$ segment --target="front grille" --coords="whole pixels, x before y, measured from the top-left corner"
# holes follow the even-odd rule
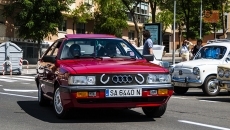
[[[95,99],[77,99],[77,102],[83,104],[92,104],[107,103],[130,103],[145,102],[152,102],[150,103],[162,102],[166,100],[168,98],[165,96],[160,96],[162,97],[157,97],[141,98],[111,98]]]

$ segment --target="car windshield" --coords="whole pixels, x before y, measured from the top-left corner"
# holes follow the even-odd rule
[[[195,55],[194,59],[222,59],[224,56],[226,52],[227,48],[224,46],[204,46],[204,47],[200,49],[196,56]]]
[[[124,57],[129,58],[142,59],[142,57],[140,53],[129,43],[124,40],[120,39],[110,39],[106,38],[108,39],[72,39],[66,40],[64,41],[64,45],[61,54],[61,59],[65,59],[82,58],[87,58],[91,57],[94,58],[103,57],[120,58]]]

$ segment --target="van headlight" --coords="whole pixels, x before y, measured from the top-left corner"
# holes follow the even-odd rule
[[[147,82],[148,84],[155,83],[171,83],[171,76],[168,74],[149,74],[147,78]]]
[[[96,77],[94,76],[70,76],[68,80],[68,84],[71,85],[95,85],[96,83]]]
[[[224,76],[227,78],[229,78],[230,74],[230,71],[228,70],[227,69],[224,73]]]
[[[223,69],[219,69],[218,72],[219,77],[223,77],[224,75],[224,70]]]
[[[200,73],[200,69],[198,67],[194,67],[193,70],[193,74],[195,75],[199,75]]]

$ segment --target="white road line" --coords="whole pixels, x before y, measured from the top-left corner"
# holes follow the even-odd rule
[[[39,90],[23,90],[19,89],[21,90],[17,89],[7,89],[3,88],[4,91],[19,92],[37,92]]]
[[[2,86],[1,84],[0,86]]]
[[[218,102],[216,101],[204,100],[200,100],[198,101],[209,102]]]
[[[186,99],[188,98],[177,97],[173,97],[171,98],[182,99]]]
[[[13,80],[11,79],[21,80],[30,81],[34,81],[34,79],[29,79],[23,78],[11,77],[1,76],[0,78],[2,79],[6,79]]]
[[[0,81],[9,82],[16,82],[18,80],[6,79],[1,79],[0,77]]]
[[[29,83],[20,83],[23,84],[31,84]]]
[[[226,128],[212,125],[204,124],[190,121],[182,120],[177,120],[180,122],[194,125],[206,127],[215,129],[224,130],[230,130],[230,128]]]
[[[18,77],[25,78],[29,78],[34,79],[36,77],[34,76],[16,76]]]
[[[31,96],[21,95],[8,93],[4,93],[0,92],[0,94],[5,95],[9,95],[13,96],[24,97],[32,98],[36,98],[38,97]]]

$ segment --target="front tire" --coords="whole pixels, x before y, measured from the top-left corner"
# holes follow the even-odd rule
[[[44,96],[44,92],[43,92],[41,87],[41,83],[38,83],[38,101],[40,106],[49,106],[50,104],[50,100],[48,99]]]
[[[165,104],[164,104],[158,107],[142,107],[142,109],[146,116],[152,118],[158,118],[164,115],[165,112],[167,107],[167,103]]]
[[[190,88],[184,87],[180,87],[174,86],[174,91],[175,93],[180,95],[185,94],[188,90]]]
[[[68,114],[68,110],[66,110],[63,106],[60,93],[60,89],[58,87],[55,91],[53,99],[53,102],[55,113],[56,114],[58,118],[63,119],[67,118]]]
[[[208,76],[205,81],[204,85],[202,87],[202,91],[203,91],[205,95],[210,96],[217,96],[218,95],[220,91],[220,87],[214,83],[214,79],[216,79],[216,76]]]

